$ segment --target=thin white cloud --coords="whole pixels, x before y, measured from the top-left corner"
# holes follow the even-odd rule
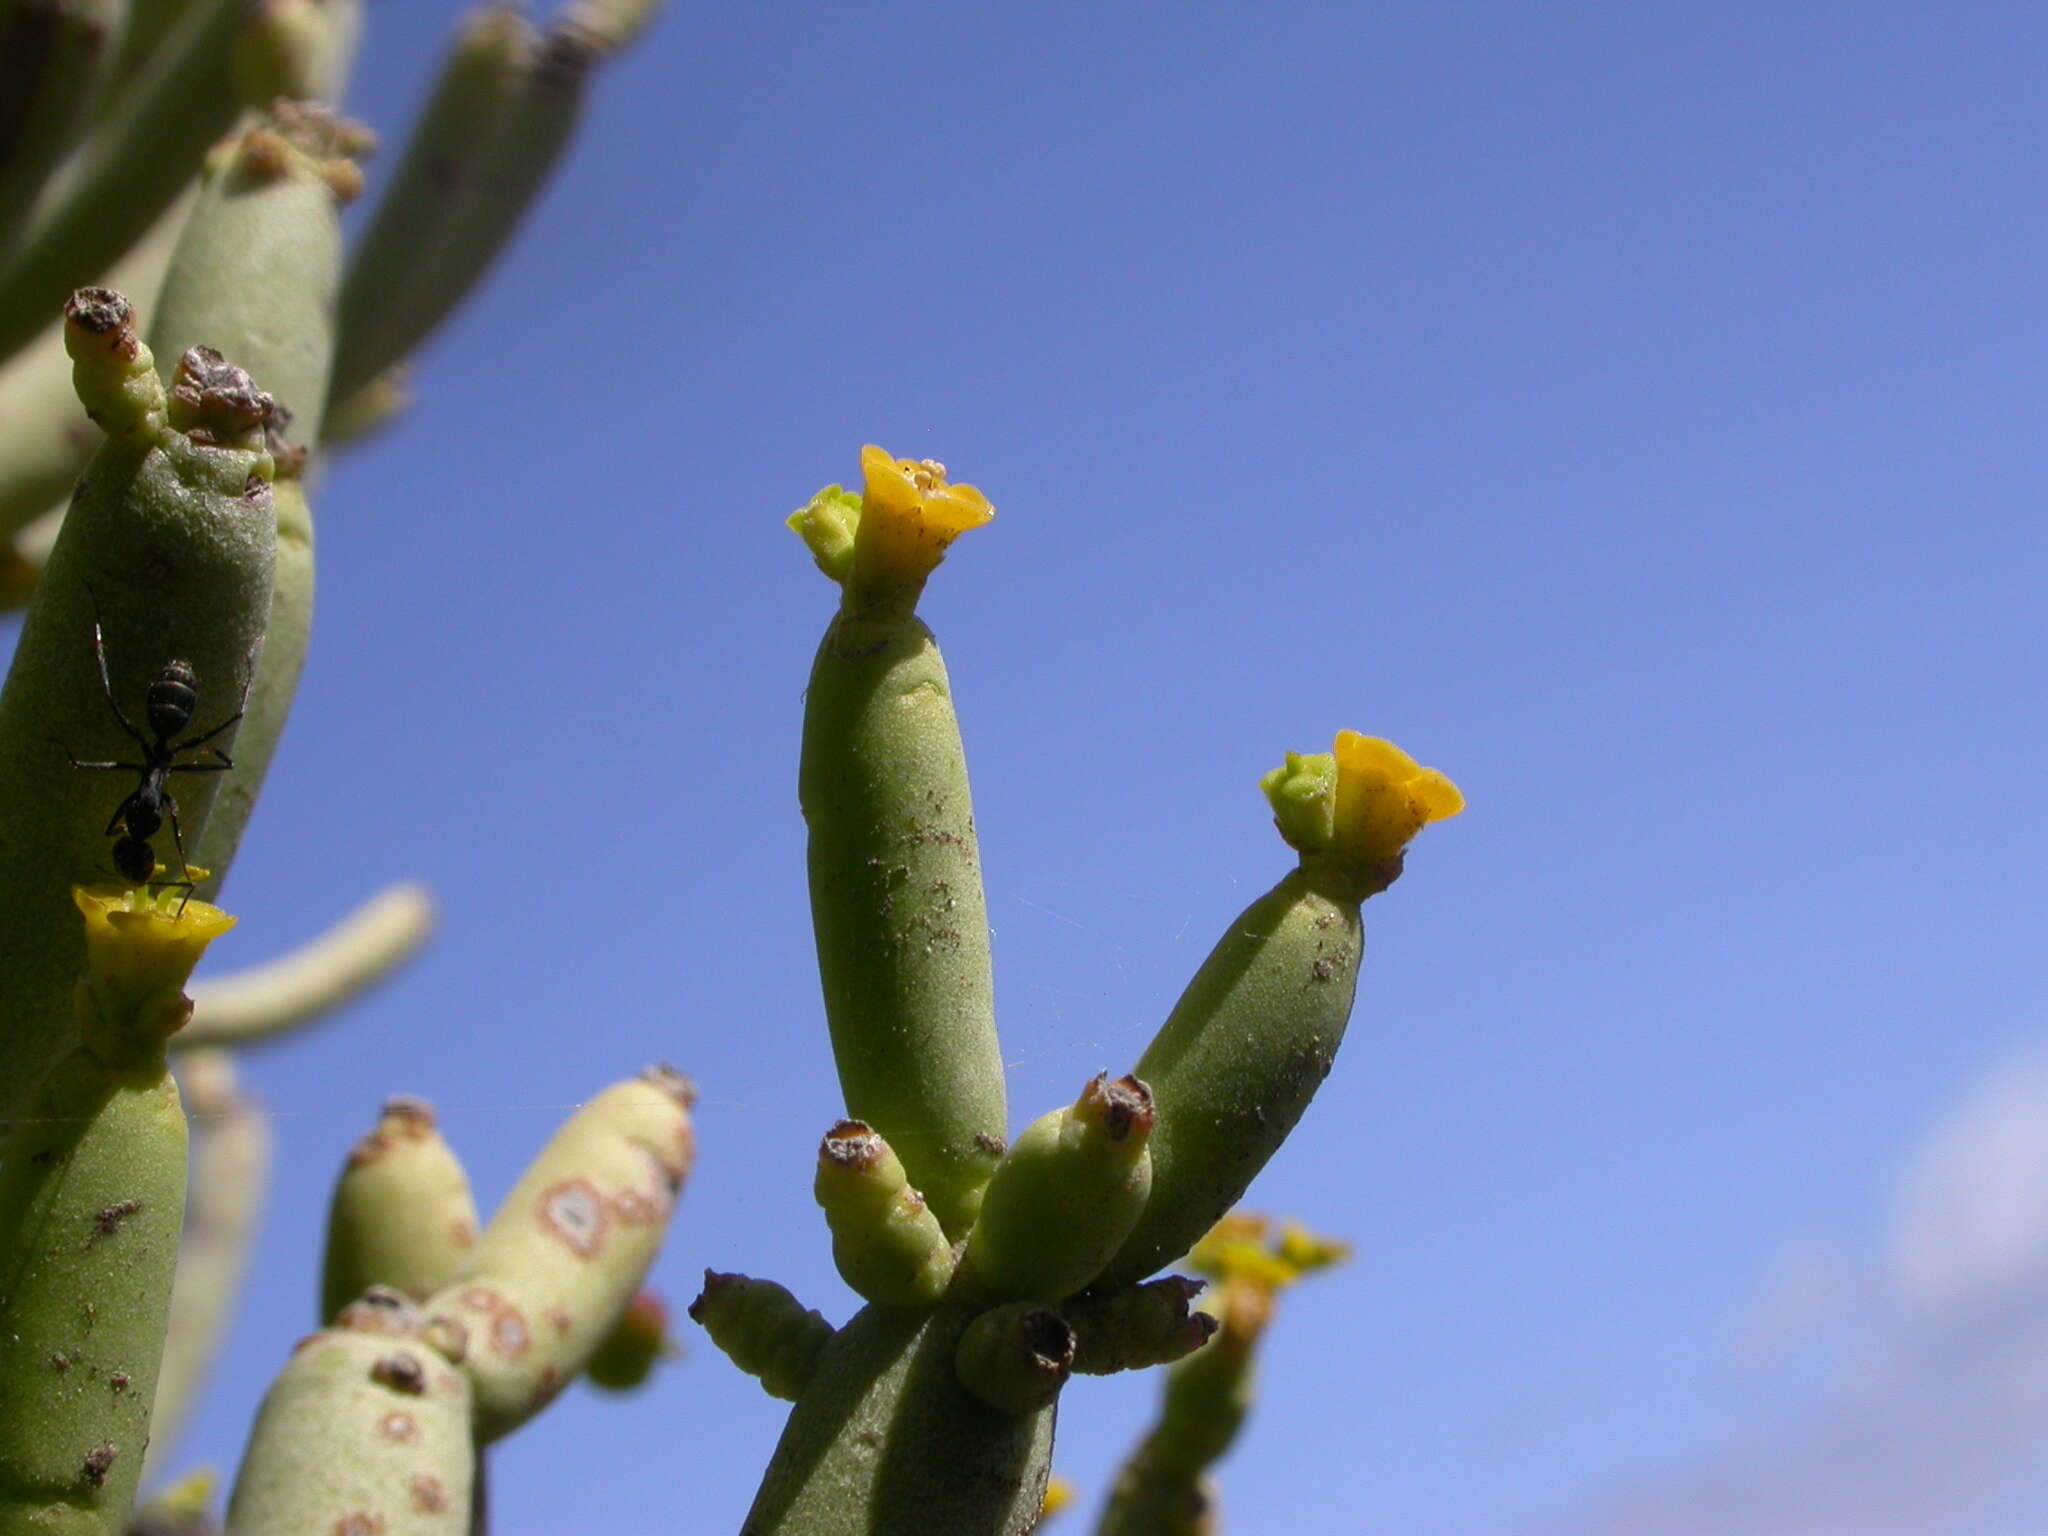
[[[1736,1343],[1756,1351],[1812,1335],[1832,1319],[1842,1298],[1854,1289],[1877,1293],[1881,1306],[1863,1321],[1868,1334],[1803,1421],[1726,1445],[1717,1455],[1615,1491],[1581,1517],[1552,1528],[1560,1536],[1963,1536],[2005,1495],[2034,1479],[2048,1440],[2048,1051],[2034,1051],[2005,1061],[1974,1087],[1911,1151],[1897,1186],[1885,1251],[1865,1265],[1868,1281],[1834,1266],[1817,1249],[1784,1256]]]
[[[1891,1277],[1903,1302],[1921,1312],[1939,1315],[1987,1303],[2036,1283],[2048,1265],[2048,1052],[2032,1052],[2009,1060],[1985,1079],[1932,1131],[1910,1161],[1900,1185],[1890,1256]]]

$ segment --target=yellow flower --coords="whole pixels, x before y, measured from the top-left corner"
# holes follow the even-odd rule
[[[974,486],[947,484],[944,466],[933,461],[896,459],[880,448],[869,444],[861,450],[863,489],[854,567],[859,580],[883,586],[920,581],[942,560],[948,546],[961,533],[989,522],[995,513],[987,498]]]
[[[111,1037],[129,1040],[138,1035],[167,1035],[182,1024],[189,1011],[182,990],[209,943],[232,927],[236,920],[217,907],[170,890],[105,885],[73,888],[73,900],[85,918],[87,953],[86,991],[94,1002],[98,1025]],[[187,871],[203,879],[204,871]]]
[[[1443,773],[1423,766],[1389,741],[1344,730],[1335,739],[1336,782],[1333,811],[1333,846],[1347,858],[1363,863],[1393,858],[1429,822],[1454,816],[1464,809],[1463,795]]]

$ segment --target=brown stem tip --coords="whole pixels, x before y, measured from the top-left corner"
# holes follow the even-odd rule
[[[211,347],[193,346],[181,356],[170,395],[185,418],[181,425],[195,442],[219,444],[235,441],[269,422],[276,408],[272,397],[259,389],[246,371],[229,362]]]
[[[142,345],[134,327],[135,311],[129,301],[117,291],[102,287],[86,287],[75,291],[65,305],[64,319],[73,339],[74,354],[79,341],[89,337],[94,339],[95,349],[119,360],[132,360]]]
[[[853,1119],[845,1119],[836,1123],[826,1134],[821,1143],[819,1156],[821,1161],[854,1171],[872,1168],[886,1156],[888,1151],[886,1143],[866,1122]]]

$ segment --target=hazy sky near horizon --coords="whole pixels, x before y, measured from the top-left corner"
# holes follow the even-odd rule
[[[1256,1417],[1220,1477],[1232,1534],[2017,1536],[2048,1521],[2048,967],[2039,914],[2048,860],[2043,419],[2048,417],[2048,113],[2038,85],[2048,14],[2020,5],[869,5],[674,8],[605,81],[575,152],[516,253],[420,362],[413,411],[319,487],[320,611],[298,710],[227,896],[245,921],[209,963],[227,972],[304,940],[389,879],[425,879],[444,914],[428,954],[344,1021],[244,1060],[279,1137],[279,1177],[245,1314],[180,1461],[231,1463],[264,1383],[312,1319],[325,1195],[346,1147],[397,1090],[433,1099],[489,1207],[575,1101],[655,1058],[699,1079],[701,1162],[655,1279],[681,1310],[706,1266],[772,1276],[838,1321],[852,1310],[809,1193],[815,1141],[837,1113],[808,933],[794,767],[805,673],[835,597],[781,520],[822,484],[855,476],[862,442],[945,462],[998,507],[934,578],[923,607],[947,651],[974,778],[1015,1129],[1136,1056],[1211,942],[1287,865],[1255,783],[1287,751],[1323,750],[1340,726],[1388,736],[1460,782],[1470,810],[1421,836],[1401,883],[1370,903],[1360,1003],[1336,1070],[1254,1201],[1358,1244],[1354,1263],[1290,1295],[1269,1342]],[[689,1356],[632,1402],[573,1392],[494,1455],[496,1536],[736,1530],[784,1414],[683,1323]],[[397,147],[456,9],[376,5],[352,107]],[[1067,1394],[1057,1464],[1093,1503],[1151,1409],[1157,1381],[1124,1377]]]

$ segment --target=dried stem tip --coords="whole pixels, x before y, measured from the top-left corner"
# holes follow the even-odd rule
[[[1072,1372],[1076,1353],[1075,1333],[1057,1310],[1025,1303],[1017,1303],[991,1310],[976,1318],[961,1335],[955,1354],[955,1370],[962,1384],[983,1401],[1002,1411],[1021,1414],[1034,1411],[1053,1402]]]
[[[252,449],[263,445],[263,430],[275,412],[273,397],[258,389],[248,373],[208,346],[192,346],[181,356],[170,394],[171,423],[199,444]]]
[[[151,353],[138,334],[134,308],[124,296],[110,288],[90,287],[75,290],[64,309],[64,341],[67,354],[73,361],[73,387],[88,416],[112,439],[154,440],[164,426],[165,399]]]
[[[799,1400],[815,1375],[825,1347],[835,1330],[816,1310],[806,1309],[788,1289],[771,1281],[706,1270],[702,1293],[690,1304],[689,1315],[705,1329],[715,1344],[742,1370],[758,1378],[769,1395],[789,1401]]]
[[[861,1120],[844,1120],[836,1124],[821,1143],[814,1193],[832,1231],[835,1262],[847,1284],[868,1300],[894,1306],[931,1305],[944,1292],[953,1275],[953,1253],[940,1224],[921,1194],[910,1185],[902,1163],[886,1141]]]

